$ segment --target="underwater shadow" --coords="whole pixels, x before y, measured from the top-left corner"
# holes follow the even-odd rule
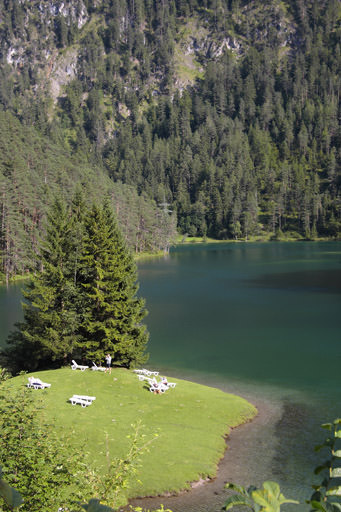
[[[313,270],[277,273],[266,274],[254,279],[248,279],[244,281],[244,285],[260,288],[291,290],[296,292],[303,291],[322,293],[341,294],[341,269],[332,269],[330,270]]]

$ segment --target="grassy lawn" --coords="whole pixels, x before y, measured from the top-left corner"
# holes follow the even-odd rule
[[[191,236],[183,235],[179,234],[177,239],[176,244],[180,244],[178,245],[184,244],[205,243],[225,243],[233,240],[220,240],[207,237],[195,236],[197,237]]]
[[[209,387],[168,377],[169,381],[177,383],[176,387],[161,395],[152,394],[132,371],[114,368],[111,375],[100,372],[72,370],[68,367],[57,370],[37,372],[32,375],[52,384],[49,390],[26,390],[44,401],[47,419],[54,425],[55,432],[62,431],[70,435],[70,450],[81,450],[89,453],[90,460],[98,470],[104,471],[106,467],[106,453],[109,448],[110,457],[123,456],[128,452],[129,440],[126,436],[133,432],[131,426],[141,419],[146,439],[151,439],[157,434],[148,451],[142,455],[140,472],[138,476],[141,482],[134,482],[129,491],[129,497],[154,495],[186,488],[191,482],[207,476],[213,477],[216,473],[217,464],[225,449],[224,436],[229,433],[230,428],[238,425],[252,418],[256,413],[256,409],[244,399]],[[92,395],[97,397],[91,406],[83,408],[78,405],[73,406],[67,401],[73,394]],[[11,379],[7,382],[17,386],[26,386],[28,374]]]

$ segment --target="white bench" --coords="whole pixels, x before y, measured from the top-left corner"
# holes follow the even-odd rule
[[[159,374],[159,372],[157,371],[151,371],[146,369],[143,369],[139,370],[133,370],[134,372],[142,375],[151,376],[151,375],[158,376]]]
[[[71,366],[72,370],[76,370],[78,369],[82,371],[84,371],[90,367],[83,365],[79,365],[73,360],[72,359],[72,364]]]
[[[170,383],[168,382],[167,384],[160,382],[158,382],[158,383],[154,381],[150,383],[150,390],[151,392],[155,392],[159,391],[159,392],[163,393],[171,388],[175,388],[176,384],[177,383]]]
[[[72,405],[80,404],[83,408],[88,406],[92,404],[92,401],[90,401],[78,398],[72,397],[71,396],[70,401]]]
[[[138,379],[141,381],[146,381],[150,384],[153,384],[151,383],[156,381],[155,380],[144,375],[138,375]]]
[[[51,386],[51,384],[45,383],[38,378],[32,377],[28,377],[28,380],[27,387],[35,389],[41,389],[50,388]]]
[[[169,388],[161,384],[151,384],[149,390],[152,392],[158,392],[163,393],[169,389]]]
[[[105,371],[106,369],[105,367],[97,366],[95,362],[91,363],[94,365],[91,368],[92,371]]]
[[[92,396],[78,395],[74,395],[68,400],[70,401],[72,405],[80,404],[82,407],[86,407],[92,404],[92,402],[97,398]]]
[[[74,398],[82,399],[90,401],[92,401],[96,400],[96,397],[95,396],[79,395],[73,395]]]

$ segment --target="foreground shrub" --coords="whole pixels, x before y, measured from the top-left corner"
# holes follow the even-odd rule
[[[32,400],[32,395],[29,390],[13,388],[7,385],[5,391],[0,383],[0,430],[1,434],[0,453],[0,459],[2,467],[2,474],[10,486],[14,486],[25,498],[21,510],[26,511],[38,510],[42,512],[50,512],[54,507],[55,503],[66,504],[78,500],[80,495],[77,490],[80,484],[86,486],[85,466],[81,456],[69,453],[67,448],[68,444],[67,438],[57,438],[50,425],[43,418],[44,413],[42,404]]]

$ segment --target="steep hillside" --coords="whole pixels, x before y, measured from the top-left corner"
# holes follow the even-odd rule
[[[31,124],[74,154],[85,156],[106,170],[113,179],[130,185],[159,203],[167,201],[176,210],[180,230],[189,234],[210,235],[218,238],[283,237],[308,238],[340,236],[341,225],[340,168],[340,35],[341,5],[339,0],[243,0],[166,0],[159,2],[144,0],[80,0],[72,2],[0,0],[1,23],[0,30],[1,59],[0,103],[27,124]]]
[[[9,113],[0,111],[0,240],[1,258],[0,275],[2,270],[7,279],[16,274],[21,274],[39,268],[39,239],[44,236],[44,224],[47,211],[55,196],[60,195],[70,202],[76,190],[82,190],[88,202],[101,201],[105,198],[110,199],[127,242],[135,252],[165,250],[175,234],[175,219],[145,196],[139,196],[134,188],[120,183],[114,183],[100,167],[92,165],[80,155],[72,156],[59,145],[42,136],[33,128],[24,126]]]
[[[22,113],[26,115],[27,102],[31,99],[52,99],[52,103],[38,105],[49,119],[57,113],[58,105],[70,115],[73,123],[77,114],[71,111],[73,102],[78,103],[78,108],[89,107],[88,95],[92,89],[101,90],[99,105],[102,115],[102,137],[110,136],[115,126],[113,117],[117,123],[131,115],[135,96],[140,111],[142,100],[149,101],[150,97],[182,91],[190,85],[195,85],[198,78],[203,78],[208,63],[219,60],[227,50],[237,57],[244,56],[251,47],[262,50],[271,44],[281,48],[281,54],[285,55],[301,42],[298,26],[286,2],[244,2],[244,7],[238,2],[199,2],[193,1],[152,3],[142,0],[131,2],[126,0],[112,1],[83,0],[60,2],[49,0],[24,0],[20,2],[1,0],[0,4],[2,15],[0,29],[1,54],[3,63],[2,100],[5,105],[20,109],[13,101],[13,93],[21,107]]]

